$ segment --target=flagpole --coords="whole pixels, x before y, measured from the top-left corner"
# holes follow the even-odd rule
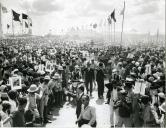
[[[1,10],[2,6],[0,2],[0,38],[1,38],[3,33],[2,28],[2,17]]]
[[[115,42],[115,21],[114,23],[114,44]]]
[[[123,36],[123,32],[124,20],[124,13],[123,13],[122,26],[121,39],[121,46],[122,44],[123,40],[122,42]]]
[[[159,29],[157,29],[156,43],[158,44],[158,40],[159,34]]]
[[[13,12],[12,15],[12,28],[13,38],[14,36],[14,27],[13,16]]]
[[[22,36],[23,34],[23,16],[22,19],[22,26],[21,24],[22,30]]]
[[[113,42],[112,39],[112,34],[113,36],[112,31],[112,22],[111,24],[111,44]]]
[[[110,42],[110,24],[108,22],[109,27],[108,25],[108,30],[109,36],[108,34],[109,40],[109,44]]]

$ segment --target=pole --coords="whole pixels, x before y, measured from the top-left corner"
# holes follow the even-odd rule
[[[114,23],[114,44],[115,42],[115,21]]]
[[[12,16],[12,31],[14,37],[14,26],[13,17],[13,13]]]
[[[2,19],[1,10],[2,6],[0,2],[0,38],[1,38],[3,33],[2,28]]]
[[[111,44],[113,42],[112,39],[112,22],[111,25]]]
[[[108,30],[109,35],[108,33],[109,40],[109,44],[110,42],[110,24],[108,22],[108,26],[109,32]]]
[[[22,20],[22,25],[21,23],[22,31],[22,36],[23,34],[23,17]]]
[[[124,13],[123,13],[122,26],[121,39],[121,46],[122,44],[123,40],[122,42],[123,38],[123,32],[124,20]]]
[[[159,33],[159,29],[157,29],[157,33],[156,42],[158,45],[158,41]]]

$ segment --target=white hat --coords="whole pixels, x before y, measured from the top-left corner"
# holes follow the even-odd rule
[[[60,75],[56,73],[57,74],[53,74],[55,75],[51,78],[55,79],[59,79],[60,77]]]
[[[79,66],[77,65],[74,67],[77,69],[79,69]]]
[[[36,92],[38,89],[37,85],[34,84],[33,83],[27,91],[30,92]]]
[[[64,67],[60,66],[59,65],[58,70],[63,70],[63,68]]]
[[[117,69],[113,69],[112,72],[117,72]]]
[[[160,107],[159,105],[159,109],[163,111],[164,112],[166,112],[166,104],[164,102]]]
[[[165,94],[163,92],[159,92],[161,93],[158,93],[158,96],[161,98],[165,99]]]
[[[50,76],[47,75],[43,78],[46,80],[50,80]]]
[[[139,66],[139,62],[137,62],[134,64],[138,67]]]

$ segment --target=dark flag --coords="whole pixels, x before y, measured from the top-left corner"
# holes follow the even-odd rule
[[[97,24],[95,24],[97,23],[93,24],[93,28],[97,28]]]
[[[22,19],[28,19],[28,15],[27,15],[23,13],[22,14]]]
[[[111,19],[115,20],[113,21],[116,22],[115,15],[115,8],[114,10],[111,14]]]
[[[21,22],[19,18],[20,14],[16,13],[13,9],[12,11],[13,16],[13,20]]]
[[[9,23],[8,25],[7,23],[7,29],[11,28],[10,27]]]
[[[28,28],[28,25],[26,21],[25,24],[25,28]]]

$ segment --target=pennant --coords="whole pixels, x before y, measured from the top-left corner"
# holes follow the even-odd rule
[[[26,21],[25,24],[25,28],[28,28],[28,25]]]
[[[23,13],[22,14],[22,19],[28,19],[28,15],[27,15]]]
[[[21,22],[19,18],[20,14],[16,13],[13,9],[12,11],[13,16],[13,20]]]
[[[111,14],[111,19],[115,20],[113,21],[116,22],[115,13],[115,8],[114,10]]]
[[[8,11],[6,7],[2,6],[2,12],[4,13],[8,13]]]
[[[120,13],[120,15],[124,15],[125,9],[125,0],[124,2],[124,6]]]
[[[10,27],[9,23],[8,25],[7,23],[7,29],[11,28]]]

